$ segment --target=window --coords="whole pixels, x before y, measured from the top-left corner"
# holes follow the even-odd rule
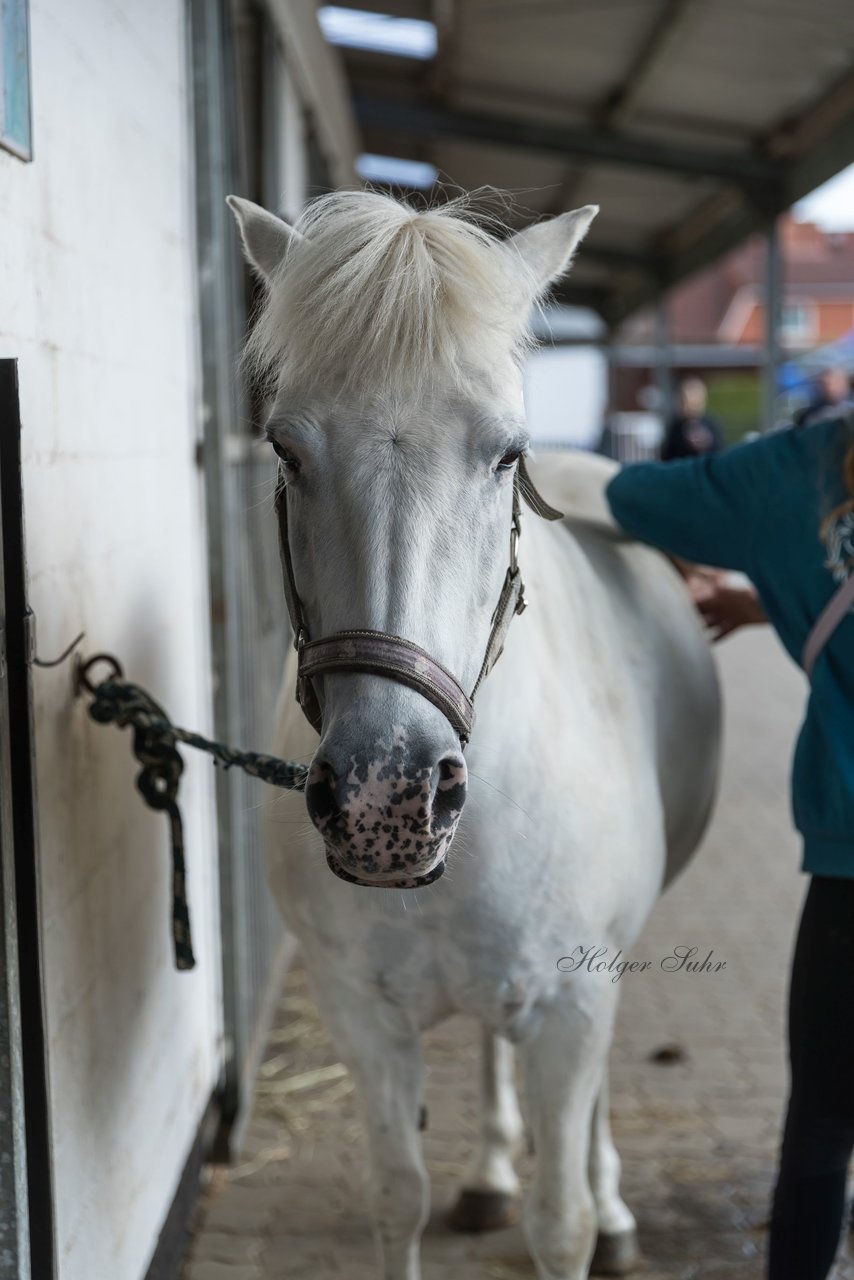
[[[0,145],[27,161],[32,158],[31,137],[29,43],[28,20],[28,0],[0,0]]]
[[[781,340],[786,343],[795,344],[807,343],[813,340],[815,336],[816,323],[815,306],[807,302],[793,302],[783,304],[780,333]]]
[[[421,161],[373,154],[363,153],[356,159],[356,170],[360,177],[365,181],[424,190],[431,188],[438,179],[438,171],[434,165]]]
[[[318,21],[328,42],[347,48],[359,49],[425,60],[433,58],[437,51],[437,32],[435,24],[426,20],[402,18],[386,14],[356,10],[341,6],[323,5],[318,9]]]

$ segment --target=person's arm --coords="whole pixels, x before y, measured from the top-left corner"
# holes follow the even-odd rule
[[[770,622],[755,589],[751,584],[734,584],[726,573],[694,566],[693,572],[684,575],[697,610],[710,631],[712,640],[716,643],[743,626],[763,624]]]
[[[773,477],[766,439],[718,455],[663,463],[642,463],[625,467],[610,483],[606,492],[614,518],[630,534],[684,560],[731,569],[747,570],[752,557],[755,527],[773,497]]]

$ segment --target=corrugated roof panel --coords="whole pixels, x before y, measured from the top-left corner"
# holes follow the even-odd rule
[[[711,0],[696,6],[666,64],[644,92],[641,101],[644,108],[661,111],[676,105],[699,118],[735,124],[749,134],[760,135],[769,131],[780,119],[794,113],[846,70],[854,57],[854,3],[831,0],[825,4],[791,3],[762,0]]]
[[[480,4],[462,4],[459,8],[459,23],[454,39],[454,67],[458,80],[477,79],[505,86],[508,91],[525,86],[591,103],[611,90],[619,81],[626,64],[660,8],[660,0],[635,0],[631,3],[608,1],[556,4],[549,0],[528,0],[524,3],[491,0]]]
[[[476,144],[444,139],[432,145],[431,152],[440,171],[453,182],[468,188],[494,186],[512,193],[517,203],[538,212],[548,207],[559,187],[564,171],[562,163],[554,158],[533,153],[519,154],[517,150],[494,146],[487,147]]]
[[[421,63],[415,73],[395,59],[347,55],[345,60],[362,96],[366,149],[431,161],[462,187],[493,185],[514,191],[533,216],[596,201],[602,207],[573,281],[608,286],[603,313],[616,320],[662,285],[699,269],[810,189],[854,160],[854,0],[455,0],[451,25],[441,36],[437,64]],[[658,274],[638,275],[632,256],[647,253],[656,246]]]
[[[573,204],[599,203],[600,211],[589,236],[610,245],[622,244],[629,250],[641,246],[665,225],[676,223],[715,191],[714,184],[700,180],[685,180],[640,171],[631,173],[623,169],[616,170],[604,165],[596,165],[584,171],[583,179],[572,191]]]

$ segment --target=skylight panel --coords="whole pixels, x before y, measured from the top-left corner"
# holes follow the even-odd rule
[[[364,181],[394,185],[422,190],[432,187],[438,176],[438,171],[434,165],[424,162],[408,159],[366,153],[359,156],[356,161],[356,171]]]
[[[385,14],[352,9],[343,6],[325,5],[318,9],[318,20],[327,42],[343,47],[383,53],[423,60],[434,58],[437,50],[437,32],[435,24],[425,20],[400,18]]]

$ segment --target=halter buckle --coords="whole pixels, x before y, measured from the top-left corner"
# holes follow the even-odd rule
[[[518,548],[521,535],[521,522],[518,513],[514,513],[511,525],[510,540],[510,569],[511,573],[516,573],[518,566]]]

